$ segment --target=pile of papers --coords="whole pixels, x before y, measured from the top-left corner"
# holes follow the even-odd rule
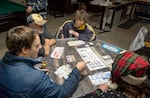
[[[98,54],[94,48],[90,47],[87,47],[83,48],[76,48],[77,51],[81,57],[83,61],[86,61],[90,63],[87,63],[87,66],[90,71],[93,71],[99,69],[107,68],[107,67],[102,57]]]
[[[92,75],[90,75],[88,76],[93,85],[99,85],[105,83],[107,83],[109,80],[111,76],[111,72],[109,71],[105,71],[107,72],[99,72]]]

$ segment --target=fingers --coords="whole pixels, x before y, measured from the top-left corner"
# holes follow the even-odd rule
[[[86,64],[89,62],[85,62],[82,61],[78,62],[76,66],[77,68],[80,72],[84,70],[86,66]]]
[[[54,39],[45,39],[45,44],[47,44],[47,45],[51,46],[55,44],[56,44],[56,40]]]
[[[107,83],[103,83],[105,84],[100,84],[99,86],[99,90],[100,88],[103,92],[107,92],[108,88],[108,87]]]
[[[69,33],[72,34],[74,33],[74,30],[69,30]]]
[[[49,69],[38,69],[45,72],[46,72],[46,73],[50,71]]]
[[[56,44],[56,40],[54,39],[50,39],[49,42],[50,46],[51,46],[55,44]]]

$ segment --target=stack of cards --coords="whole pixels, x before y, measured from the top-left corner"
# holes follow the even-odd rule
[[[112,68],[113,59],[112,58],[110,55],[106,55],[102,56],[102,57],[106,63],[107,63],[109,68]]]
[[[85,42],[81,40],[76,40],[78,41],[69,41],[68,44],[70,46],[79,46],[85,44]]]
[[[75,55],[66,55],[66,58],[67,62],[75,62],[76,60],[74,56]]]

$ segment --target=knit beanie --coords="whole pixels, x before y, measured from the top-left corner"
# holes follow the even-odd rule
[[[127,51],[127,52],[120,54],[117,55],[112,65],[112,69],[111,74],[112,74],[110,84],[109,82],[109,87],[112,89],[117,89],[118,86],[117,83],[118,80],[121,79],[129,84],[134,85],[138,85],[144,82],[144,79],[145,81],[147,77],[146,72],[146,71],[150,65],[149,64],[142,56],[140,56],[137,54],[133,52]]]

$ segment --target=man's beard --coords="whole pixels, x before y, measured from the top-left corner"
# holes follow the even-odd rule
[[[38,30],[38,34],[43,34],[44,32],[44,30]]]

